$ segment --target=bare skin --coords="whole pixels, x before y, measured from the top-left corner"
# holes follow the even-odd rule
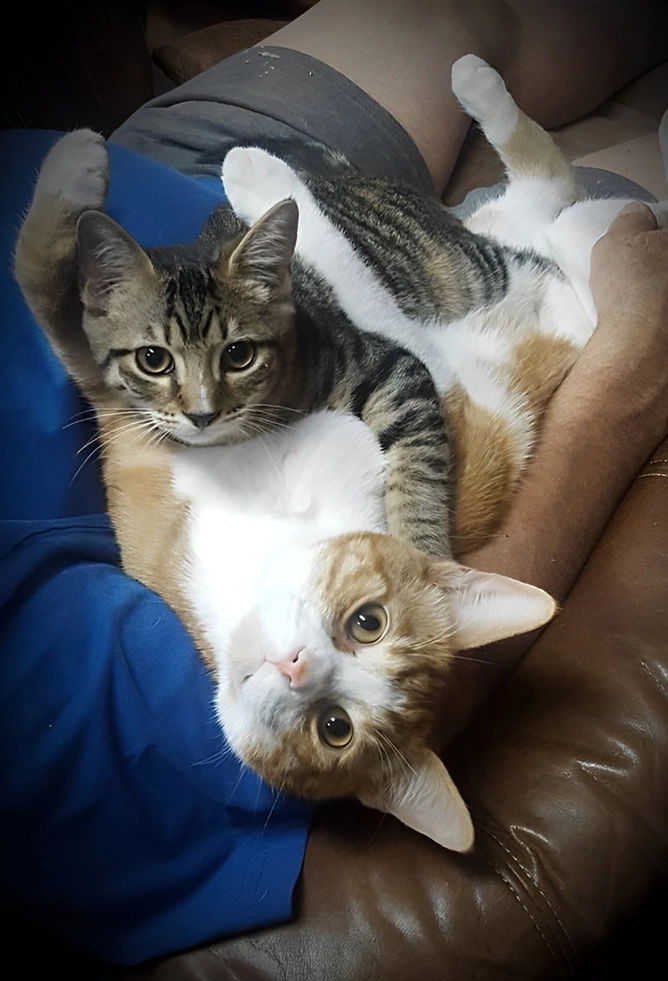
[[[335,68],[375,99],[402,124],[425,159],[438,193],[442,194],[452,172],[469,125],[451,94],[450,67],[459,56],[471,52],[484,58],[501,73],[519,105],[546,129],[563,125],[592,110],[630,80],[668,57],[668,5],[662,0],[640,3],[630,0],[454,0],[322,0],[263,42],[304,52]]]

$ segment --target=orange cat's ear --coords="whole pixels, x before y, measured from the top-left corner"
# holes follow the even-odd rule
[[[432,563],[430,571],[432,577],[447,595],[454,617],[454,646],[459,650],[481,646],[501,639],[532,630],[543,625],[553,617],[557,610],[556,601],[544,590],[502,575],[482,572],[448,562]]]
[[[135,240],[120,226],[106,214],[96,211],[87,211],[82,214],[77,223],[77,251],[82,291],[82,300],[85,306],[96,312],[106,312],[111,296],[116,287],[130,281],[148,282],[154,275],[153,266],[148,256]]]
[[[397,771],[391,786],[376,794],[359,798],[363,804],[391,814],[408,826],[448,849],[459,852],[469,851],[473,844],[474,830],[469,811],[443,763],[432,750],[424,749],[419,757],[410,759],[410,771]]]
[[[256,222],[244,236],[234,250],[228,261],[228,269],[232,272],[272,288],[282,287],[288,276],[297,238],[298,216],[298,207],[292,199],[287,199],[277,203]]]

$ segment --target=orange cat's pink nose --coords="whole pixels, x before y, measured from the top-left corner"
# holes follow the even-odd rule
[[[281,660],[272,662],[278,670],[289,678],[291,687],[298,687],[305,682],[308,668],[308,655],[305,649],[301,649],[294,654]]]

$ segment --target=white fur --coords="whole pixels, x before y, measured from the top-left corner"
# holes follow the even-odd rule
[[[338,651],[322,627],[321,602],[311,583],[317,569],[318,545],[333,536],[356,531],[385,532],[383,458],[375,436],[358,419],[337,413],[323,412],[301,419],[291,430],[267,434],[242,444],[207,448],[177,447],[172,464],[174,490],[189,503],[187,596],[215,654],[220,683],[218,698],[221,721],[233,747],[262,732],[260,719],[273,699],[279,703],[287,726],[309,702],[338,691],[383,707],[394,703],[388,684],[362,670],[360,663]],[[290,691],[285,679],[271,664],[304,648],[313,651],[308,685],[300,692]],[[242,679],[253,673],[252,683],[241,688]]]
[[[231,205],[242,219],[253,224],[277,201],[291,196],[300,207],[296,253],[328,282],[343,310],[358,327],[385,335],[415,353],[429,368],[440,393],[458,383],[473,401],[499,414],[514,431],[518,428],[523,406],[505,389],[497,374],[509,345],[492,328],[504,306],[524,316],[533,329],[548,336],[567,339],[582,348],[596,326],[596,311],[589,284],[591,253],[594,246],[626,203],[627,199],[572,201],[571,185],[560,178],[521,177],[513,179],[502,196],[482,206],[465,221],[468,228],[516,248],[531,248],[543,257],[555,262],[564,276],[544,274],[510,263],[511,280],[508,296],[498,306],[472,312],[462,319],[447,323],[435,316],[423,321],[404,314],[372,268],[367,266],[344,235],[329,221],[301,179],[288,164],[260,148],[247,147],[230,150],[223,163],[222,178]],[[517,120],[518,110],[498,73],[471,54],[458,60],[452,69],[453,89],[471,115],[480,120],[490,140],[500,145],[508,139]],[[661,124],[660,137],[668,148],[668,112]],[[660,221],[668,220],[668,209],[659,205],[654,209]]]
[[[505,143],[514,129],[518,116],[518,109],[513,99],[508,92],[502,77],[482,59],[471,54],[460,58],[453,64],[451,76],[453,94],[464,104],[469,115],[480,122],[484,120],[486,133],[490,142],[496,145]],[[495,106],[493,115],[488,114],[490,105]]]
[[[295,252],[331,285],[342,308],[353,322],[364,325],[364,329],[384,334],[405,346],[408,340],[427,364],[437,354],[428,337],[414,336],[423,325],[404,313],[370,267],[366,266],[346,237],[331,223],[318,206],[310,191],[288,164],[259,147],[237,147],[228,152],[222,165],[222,179],[226,195],[236,214],[248,224],[253,224],[280,200],[290,197],[297,203],[300,215]]]

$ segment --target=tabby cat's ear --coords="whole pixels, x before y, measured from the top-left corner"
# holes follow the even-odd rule
[[[274,289],[283,287],[289,274],[290,266],[296,244],[298,221],[298,207],[292,199],[286,199],[277,203],[256,222],[251,227],[236,247],[228,261],[228,267],[230,271]]]
[[[474,842],[474,830],[469,811],[446,768],[436,754],[426,748],[419,757],[410,759],[410,769],[398,771],[387,789],[359,799],[366,805],[391,814],[408,826],[448,849],[459,852],[469,851]]]
[[[99,314],[107,311],[111,294],[117,286],[131,281],[135,283],[154,277],[154,271],[149,257],[129,234],[107,215],[98,211],[87,211],[82,214],[77,223],[77,246],[83,304]]]
[[[430,570],[431,578],[443,589],[452,608],[455,622],[454,645],[460,650],[476,647],[532,630],[547,623],[557,611],[556,601],[546,592],[539,588],[502,575],[482,572],[445,561],[433,563]]]

